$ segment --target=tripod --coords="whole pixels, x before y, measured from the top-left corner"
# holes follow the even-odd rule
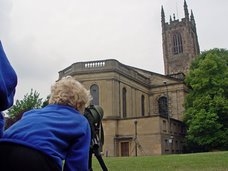
[[[90,127],[91,131],[91,141],[89,153],[89,161],[88,165],[89,167],[89,171],[93,171],[92,166],[92,154],[94,153],[103,171],[108,171],[108,170],[104,162],[100,153],[100,147],[103,145],[104,141],[104,135],[102,123],[101,121],[103,116],[103,109],[100,107],[95,105],[91,105],[85,109],[85,113],[84,115],[87,119],[89,122]]]
[[[100,144],[96,143],[92,146],[89,153],[89,171],[93,171],[92,166],[92,156],[93,152],[98,161],[103,171],[108,171],[108,170],[102,158],[101,153],[100,155],[99,145]],[[95,139],[95,141],[96,142],[98,142],[95,138],[94,140],[93,139],[93,143]]]

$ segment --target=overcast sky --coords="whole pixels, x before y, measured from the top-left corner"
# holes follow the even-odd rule
[[[32,88],[40,93],[40,97],[46,98],[49,93],[51,84],[58,79],[58,72],[76,62],[90,61],[92,60],[115,59],[124,64],[163,74],[164,73],[162,49],[161,22],[161,6],[163,5],[167,22],[169,20],[169,16],[175,13],[176,17],[180,19],[184,17],[183,0],[0,0],[0,39],[7,55],[18,75],[18,83],[16,95],[16,99],[22,99],[25,94],[30,92]],[[227,20],[228,14],[227,10],[228,4],[228,0],[187,0],[189,12],[192,8],[197,26],[198,37],[201,51],[208,50],[214,48],[228,48],[228,24]]]

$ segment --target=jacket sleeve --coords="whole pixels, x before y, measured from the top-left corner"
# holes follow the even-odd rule
[[[74,143],[71,147],[67,155],[65,160],[64,167],[63,171],[88,171],[89,156],[89,152],[91,139],[91,133],[90,129],[89,124],[86,124],[84,128],[85,131],[84,132],[80,138],[76,139]]]
[[[17,85],[17,77],[16,73],[8,60],[1,43],[1,40],[0,43],[0,111],[3,111],[7,109],[13,105],[14,98],[16,85]]]

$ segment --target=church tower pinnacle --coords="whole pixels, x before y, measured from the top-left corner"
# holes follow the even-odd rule
[[[189,16],[188,7],[186,1],[187,0],[184,0],[184,11],[186,20],[189,20]]]
[[[161,19],[162,27],[165,23],[165,15],[164,10],[162,5],[161,10]]]

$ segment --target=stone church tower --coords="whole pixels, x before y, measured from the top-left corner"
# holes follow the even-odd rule
[[[181,21],[180,22],[178,18],[177,20],[174,13],[172,18],[170,15],[170,21],[169,23],[165,21],[165,14],[162,6],[161,11],[161,17],[162,31],[163,53],[165,73],[166,75],[170,75],[180,73],[186,74],[189,68],[192,61],[200,52],[197,34],[195,21],[194,16],[192,10],[191,12],[190,19],[189,16],[188,7],[186,1],[184,1],[184,11],[185,17],[181,19]]]

